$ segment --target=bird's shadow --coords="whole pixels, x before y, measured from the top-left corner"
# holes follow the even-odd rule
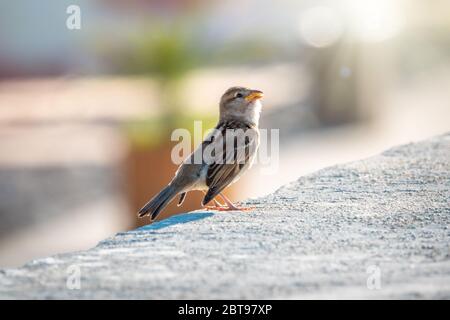
[[[138,228],[137,230],[145,231],[146,230],[157,230],[172,226],[178,224],[188,223],[194,221],[206,218],[215,215],[211,212],[197,212],[193,213],[188,213],[178,214],[166,219]]]

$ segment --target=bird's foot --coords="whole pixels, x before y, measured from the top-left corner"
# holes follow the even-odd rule
[[[204,207],[208,210],[223,211],[251,211],[255,209],[255,207],[239,207],[234,205],[232,206],[206,206]]]
[[[204,207],[208,210],[219,210],[219,211],[224,208],[224,205],[219,202],[215,200],[213,200],[214,204],[213,206],[206,206]]]
[[[204,206],[207,210],[226,211],[250,211],[256,208],[254,207],[239,207],[237,206],[230,200],[224,195],[221,192],[220,195],[224,201],[225,203],[226,204],[221,204],[221,203],[214,199],[213,201],[214,205],[212,206]]]
[[[224,208],[223,206],[204,206],[205,209],[210,210],[220,210]]]
[[[227,198],[224,194],[220,193],[221,198],[225,201],[226,205],[226,206],[218,210],[221,211],[250,211],[256,208],[252,207],[239,207],[235,205],[232,201]]]
[[[255,209],[255,207],[239,207],[234,205],[232,206],[224,206],[216,208],[215,210],[222,211],[251,211]]]

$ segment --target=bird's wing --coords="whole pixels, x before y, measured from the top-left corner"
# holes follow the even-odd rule
[[[211,143],[222,145],[215,154],[216,162],[210,164],[208,168],[206,179],[206,184],[209,189],[203,201],[203,205],[207,203],[215,197],[246,169],[247,169],[253,157],[256,152],[259,141],[259,136],[258,131],[251,127],[246,125],[241,125],[234,123],[226,123],[218,126],[218,128],[222,133],[221,138]],[[227,136],[233,132],[228,130],[241,129],[245,135],[241,139],[236,136],[227,141]],[[247,131],[252,129],[252,132]]]

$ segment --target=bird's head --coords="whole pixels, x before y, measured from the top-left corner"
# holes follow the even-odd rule
[[[243,87],[230,87],[222,96],[220,102],[220,116],[221,120],[232,119],[238,119],[258,125],[260,112],[262,107],[260,100],[263,96],[263,91],[255,90]]]

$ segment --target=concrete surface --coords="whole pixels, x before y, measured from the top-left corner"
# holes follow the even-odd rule
[[[397,147],[372,158],[321,170],[289,184],[267,197],[246,201],[257,208],[252,212],[197,212],[176,216],[161,222],[107,239],[91,250],[60,255],[33,261],[21,268],[0,270],[0,298],[69,298],[136,298],[140,299],[175,298],[405,298],[450,298],[450,133],[421,142]]]

